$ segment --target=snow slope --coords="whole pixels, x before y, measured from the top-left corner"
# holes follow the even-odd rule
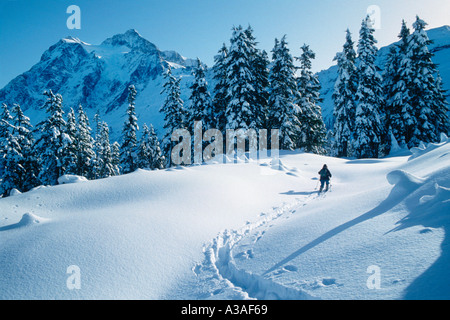
[[[139,170],[131,174],[93,181],[72,178],[63,180],[72,183],[51,187],[43,187],[0,200],[0,299],[380,299],[450,299],[448,230],[450,223],[450,143],[444,136],[442,142],[413,150],[410,156],[393,156],[385,159],[347,160],[293,152],[281,154],[281,165],[273,165],[269,161],[216,164],[152,171]],[[314,191],[318,184],[317,172],[325,162],[333,174],[331,191],[321,195]],[[71,289],[72,270],[79,270],[80,288]]]

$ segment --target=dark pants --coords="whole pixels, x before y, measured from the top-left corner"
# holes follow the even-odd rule
[[[320,191],[322,191],[325,183],[326,183],[326,190],[328,190],[329,186],[329,180],[320,180],[321,185],[320,187]]]

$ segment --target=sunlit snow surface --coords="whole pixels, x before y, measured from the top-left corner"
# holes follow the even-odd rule
[[[44,186],[0,200],[0,299],[429,299],[449,299],[450,295],[448,229],[450,225],[450,145],[444,136],[442,143],[417,148],[411,153],[380,159],[355,160],[337,159],[297,152],[281,153],[279,165],[268,160],[195,166],[154,171],[139,170],[131,174],[89,182],[73,177],[63,179],[67,184],[50,187]],[[325,162],[333,174],[331,190],[321,195],[317,193],[317,173]],[[74,276],[78,276],[79,289],[70,285]]]

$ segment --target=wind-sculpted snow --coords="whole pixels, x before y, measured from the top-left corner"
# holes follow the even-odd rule
[[[409,160],[412,160],[423,155],[424,154],[429,152],[439,147],[444,144],[448,143],[449,139],[446,134],[442,133],[441,134],[440,139],[440,143],[428,143],[426,146],[422,141],[418,147],[411,148],[411,152],[412,154]]]
[[[419,187],[423,184],[424,184],[426,180],[422,178],[418,177],[415,176],[409,173],[402,170],[397,170],[390,172],[387,176],[387,180],[388,180],[390,184],[397,186],[395,187],[400,187],[407,190],[407,191],[411,191]]]
[[[422,178],[415,177],[410,174],[395,172],[390,175],[400,177],[395,182],[395,188],[402,187],[408,190],[401,203],[405,206],[407,215],[398,222],[398,226],[393,230],[397,232],[410,228],[421,226],[420,234],[427,234],[435,232],[438,230],[444,230],[445,236],[440,246],[441,250],[440,256],[436,260],[425,272],[415,279],[405,291],[403,299],[450,299],[450,277],[446,271],[450,262],[449,242],[450,222],[450,168],[448,165],[450,159],[448,152],[438,152],[443,148],[448,149],[449,141],[438,144],[430,144],[428,147],[421,150],[420,156],[414,157],[415,161],[419,161],[425,153],[428,157],[434,157],[439,162],[446,162],[446,165],[438,166]],[[431,162],[427,159],[429,161],[423,161],[421,165]]]

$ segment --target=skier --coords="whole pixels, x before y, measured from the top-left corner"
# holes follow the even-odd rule
[[[320,194],[322,191],[325,183],[326,183],[326,187],[325,192],[328,191],[330,178],[332,177],[331,173],[328,169],[327,165],[325,163],[323,167],[319,172],[318,172],[320,176],[320,182],[321,184],[319,192]]]

